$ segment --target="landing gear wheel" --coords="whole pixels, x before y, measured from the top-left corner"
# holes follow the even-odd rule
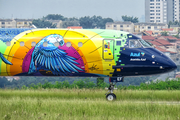
[[[113,101],[116,100],[116,95],[114,93],[110,93],[106,95],[106,99],[109,101]]]

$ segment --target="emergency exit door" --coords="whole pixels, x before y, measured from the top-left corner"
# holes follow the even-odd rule
[[[110,39],[104,39],[103,42],[103,59],[107,60],[111,60],[114,59],[114,40]]]

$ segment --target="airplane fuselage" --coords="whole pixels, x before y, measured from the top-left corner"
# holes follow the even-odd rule
[[[3,76],[51,76],[85,76],[90,77],[94,76],[99,77],[117,77],[158,74],[171,71],[177,68],[174,62],[168,57],[148,44],[147,42],[136,36],[127,32],[111,30],[83,29],[31,29],[0,29],[0,51],[1,55],[0,64],[0,75]]]

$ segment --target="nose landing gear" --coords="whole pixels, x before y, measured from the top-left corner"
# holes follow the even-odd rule
[[[110,83],[110,87],[109,85],[108,92],[104,95],[106,95],[106,99],[109,101],[111,101],[116,100],[116,96],[113,92],[114,89],[118,89],[116,88],[114,88],[114,87],[116,83],[114,85],[111,81]]]
[[[113,92],[113,90],[118,89],[113,86],[115,86],[117,82],[123,82],[124,81],[124,77],[110,77],[109,79],[110,85],[108,89],[108,92],[104,95],[106,95],[106,99],[109,101],[113,101],[116,100],[116,96]],[[115,84],[112,83],[115,82]]]

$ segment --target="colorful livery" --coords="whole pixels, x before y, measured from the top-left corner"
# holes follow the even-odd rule
[[[128,76],[144,75],[157,74],[171,71],[177,68],[176,67],[175,63],[169,58],[159,51],[152,47],[149,43],[134,35],[127,32],[112,30],[90,29],[0,29],[0,75],[3,76],[69,76],[106,77],[110,77],[110,82],[119,82],[123,80],[123,77]],[[111,84],[109,89],[112,93],[114,86]]]

